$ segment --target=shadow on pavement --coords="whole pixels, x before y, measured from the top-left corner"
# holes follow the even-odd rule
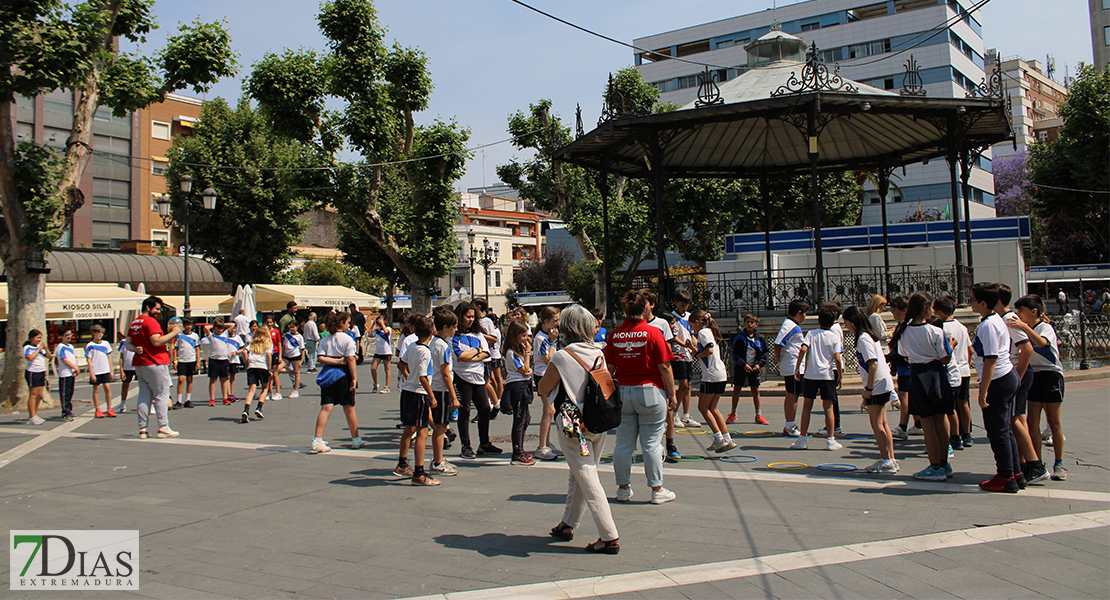
[[[557,540],[547,536],[521,535],[507,535],[500,533],[488,533],[476,536],[468,536],[453,534],[437,536],[434,540],[448,548],[472,550],[489,557],[502,556],[528,557],[532,554],[549,554],[582,553],[583,549],[576,546],[553,545]]]
[[[518,494],[508,497],[508,501],[523,502],[530,502],[561,505],[565,504],[566,500],[566,494]]]

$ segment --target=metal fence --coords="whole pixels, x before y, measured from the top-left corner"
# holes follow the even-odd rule
[[[1083,313],[1053,317],[1052,324],[1056,330],[1061,358],[1071,361],[1079,361],[1089,359],[1110,360],[1110,315]]]
[[[855,349],[855,337],[845,332],[842,356],[844,363],[845,374],[851,374],[856,372],[858,365]],[[732,347],[734,341],[739,333],[738,331],[723,332],[724,342],[721,346],[722,359],[725,363],[731,380],[738,366],[733,362]],[[769,347],[767,361],[761,372],[762,380],[766,381],[772,377],[780,377],[779,365],[774,360],[773,339],[766,339]],[[702,361],[695,359],[693,370],[693,379],[700,381],[701,372],[703,365]]]
[[[790,301],[800,299],[815,304],[815,269],[799,270],[773,270],[768,278],[768,271],[751,271],[727,273],[696,273],[671,277],[660,286],[656,277],[635,277],[627,289],[650,288],[658,289],[661,298],[669,298],[674,291],[685,289],[692,294],[694,306],[704,307],[718,318],[739,318],[746,314],[781,314]],[[883,268],[825,268],[823,301],[838,301],[844,308],[851,305],[864,306],[876,293],[889,296],[925,291],[935,296],[948,294],[956,296],[957,278],[963,282],[957,303],[965,306],[971,283],[971,272],[965,267],[959,271],[953,267],[902,266],[891,268],[888,274]],[[619,298],[625,290],[613,290]]]

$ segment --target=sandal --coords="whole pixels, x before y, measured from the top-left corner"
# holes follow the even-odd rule
[[[620,550],[619,539],[615,539],[610,541],[604,541],[600,539],[598,541],[585,547],[586,551],[593,553],[618,554]]]
[[[411,480],[413,485],[428,486],[437,486],[442,483],[438,480],[430,477],[425,474],[420,475],[414,475]]]
[[[551,535],[562,539],[565,541],[571,541],[574,536],[573,528],[569,525],[561,522],[561,523],[550,530]]]

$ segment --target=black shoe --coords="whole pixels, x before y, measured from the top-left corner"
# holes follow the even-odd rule
[[[254,411],[254,414],[255,418],[260,420],[265,418],[260,408]]]
[[[957,451],[965,449],[961,436],[950,436],[950,445],[952,449]]]
[[[180,408],[182,408],[182,403],[178,402],[179,403],[172,404],[169,408],[169,410],[176,410]]]
[[[248,414],[247,412],[243,412],[241,416],[240,422],[245,424],[249,422]]]
[[[453,443],[457,437],[457,434],[449,428],[445,431],[445,432],[448,442],[449,442]]]
[[[1028,483],[1026,478],[1022,473],[1018,473],[1013,477],[1016,482],[1019,490],[1027,487]]]
[[[501,454],[503,450],[489,443],[480,445],[477,451],[477,455],[494,454]]]
[[[501,410],[495,409],[491,409],[489,420],[491,421],[496,419],[500,411]]]
[[[464,447],[460,453],[460,457],[466,459],[472,459],[476,457],[475,452],[470,448]]]
[[[185,408],[190,408],[188,409],[194,408],[194,406],[192,402],[190,401],[186,401],[183,406]]]
[[[593,553],[601,553],[614,555],[619,553],[620,549],[619,540],[615,539],[607,542],[599,539],[598,541],[585,547],[586,551]]]

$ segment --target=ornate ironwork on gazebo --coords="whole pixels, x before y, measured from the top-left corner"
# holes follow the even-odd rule
[[[967,173],[978,151],[1013,137],[1008,98],[1003,97],[999,72],[994,72],[964,98],[927,98],[912,54],[906,62],[906,75],[901,93],[883,90],[840,77],[838,65],[825,65],[817,46],[775,29],[745,47],[751,67],[723,85],[709,68],[699,78],[698,99],[671,113],[649,114],[644,110],[608,104],[596,129],[585,133],[579,126],[577,139],[557,152],[558,159],[599,171],[603,198],[607,206],[609,173],[652,180],[657,222],[658,278],[665,288],[666,269],[662,219],[663,183],[668,178],[761,178],[780,175],[811,174],[816,261],[815,298],[820,302],[824,290],[818,178],[820,174],[850,169],[876,172],[883,211],[884,241],[886,221],[885,206],[891,172],[896,167],[942,157],[950,163],[957,295],[963,298],[970,280],[969,268],[964,264],[959,231],[959,212],[956,167],[963,166],[964,211],[967,215]],[[610,283],[607,227],[605,278]],[[970,259],[970,229],[967,225],[968,255]]]

